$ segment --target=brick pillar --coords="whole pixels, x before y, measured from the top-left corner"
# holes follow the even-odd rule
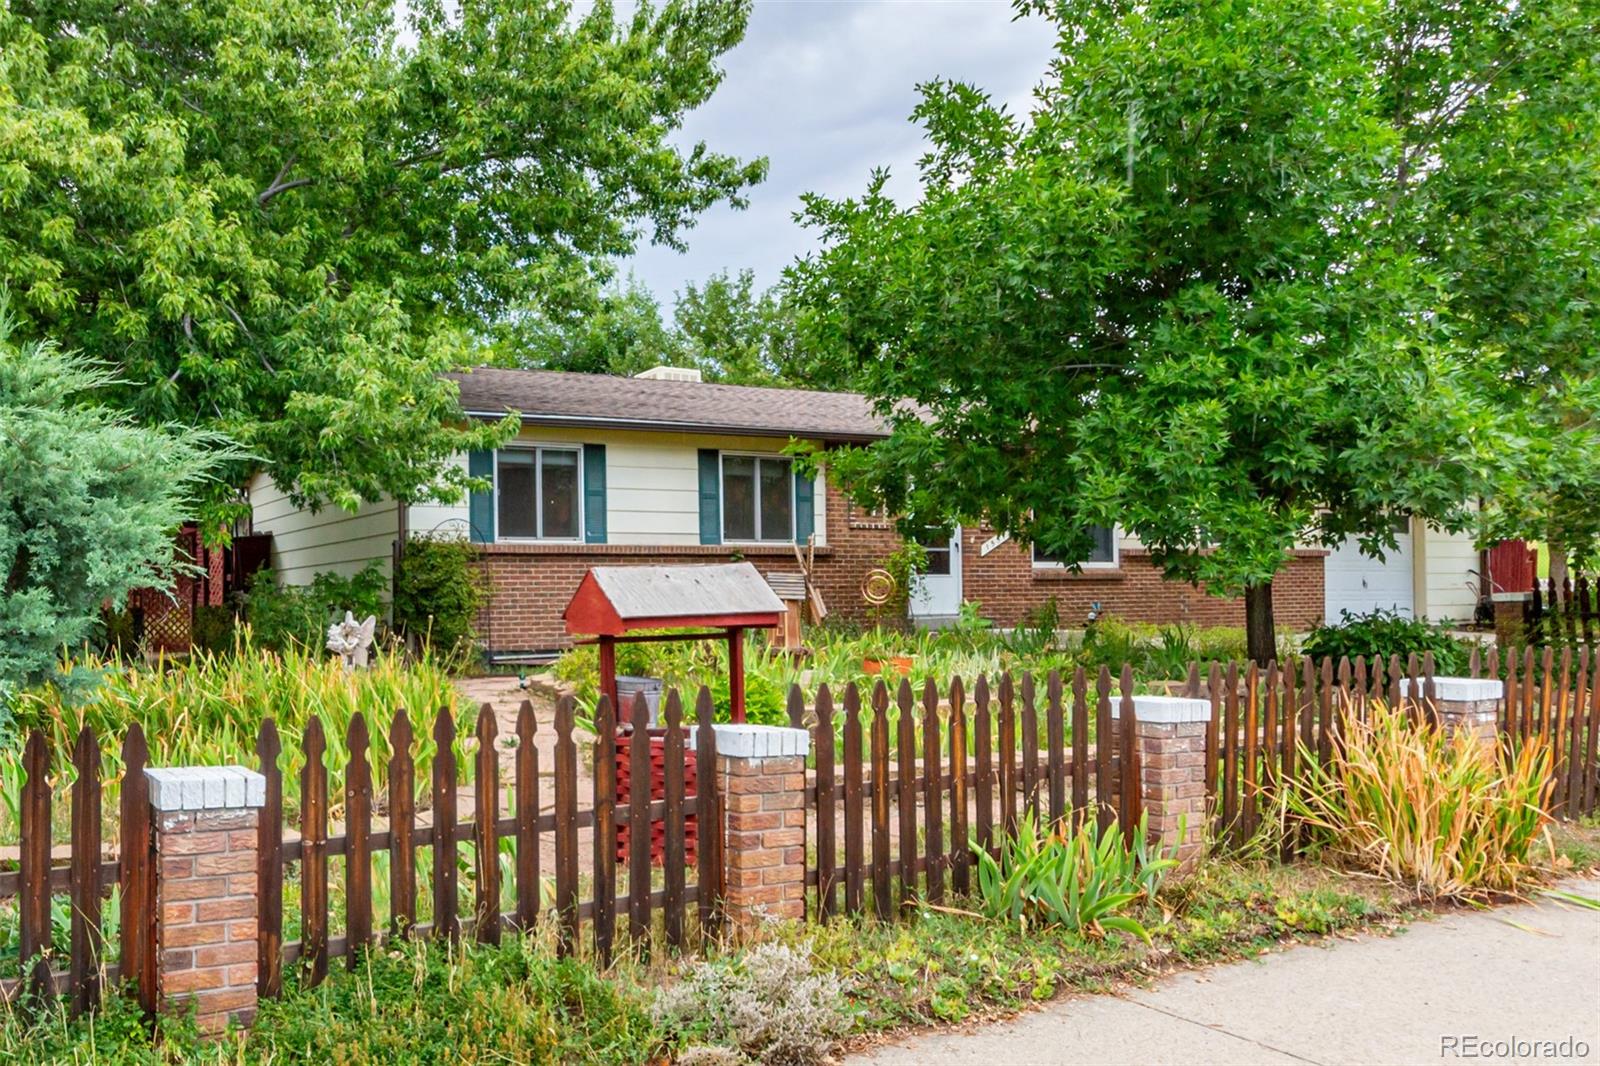
[[[257,882],[257,814],[265,799],[265,777],[241,767],[147,769],[156,859],[156,994],[164,1009],[179,1011],[194,1008],[201,1031],[215,1034],[232,1022],[247,1026],[256,1012],[258,887]]]
[[[1204,744],[1212,710],[1208,700],[1158,696],[1135,696],[1136,735],[1139,751],[1141,796],[1151,838],[1166,846],[1177,845],[1179,862],[1186,862],[1198,854],[1203,845],[1207,821]],[[1120,701],[1113,699],[1111,704],[1113,720],[1120,710]]]
[[[1448,733],[1465,732],[1475,737],[1491,750],[1498,744],[1499,724],[1503,709],[1504,685],[1501,680],[1455,677],[1435,677],[1433,681],[1434,701],[1441,725]],[[1410,699],[1410,678],[1401,680],[1402,695]]]
[[[1524,642],[1526,605],[1532,596],[1531,592],[1496,592],[1491,595],[1496,640],[1501,648],[1508,649],[1521,646]]]
[[[805,912],[806,849],[805,844],[805,765],[810,739],[808,730],[743,724],[715,726],[718,755],[717,782],[725,814],[725,904],[727,917],[737,926],[750,926],[766,919],[804,919]]]

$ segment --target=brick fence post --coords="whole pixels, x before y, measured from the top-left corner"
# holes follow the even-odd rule
[[[1438,714],[1440,724],[1447,733],[1466,732],[1492,750],[1498,743],[1500,722],[1503,709],[1504,683],[1497,679],[1454,677],[1434,677],[1432,681],[1434,694],[1433,705]],[[1410,678],[1403,678],[1401,682],[1402,695],[1411,698]]]
[[[1179,862],[1184,864],[1197,855],[1203,846],[1207,817],[1205,749],[1206,732],[1211,718],[1211,706],[1208,700],[1162,696],[1134,696],[1142,806],[1147,816],[1150,838],[1166,846],[1176,845]],[[1121,701],[1112,700],[1112,718],[1116,720]]]
[[[258,901],[257,868],[257,811],[265,803],[265,779],[261,774],[236,766],[227,767],[147,769],[156,861],[156,995],[163,1009],[182,1011],[194,1006],[201,1031],[215,1034],[232,1022],[247,1026],[256,1012]]]
[[[724,813],[725,912],[734,925],[748,927],[766,919],[802,919],[805,915],[806,838],[805,765],[811,739],[807,730],[742,724],[716,725],[717,760],[716,780]]]
[[[1513,649],[1525,643],[1525,614],[1532,592],[1517,592],[1493,592],[1491,598],[1496,642],[1503,649]]]

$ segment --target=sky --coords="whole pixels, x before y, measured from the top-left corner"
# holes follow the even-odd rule
[[[686,281],[699,282],[721,270],[753,269],[759,286],[773,285],[786,265],[815,246],[812,235],[791,219],[805,191],[838,197],[862,194],[874,166],[888,166],[893,176],[888,191],[902,202],[915,198],[915,162],[923,151],[920,129],[909,121],[918,83],[938,77],[970,82],[1025,115],[1033,88],[1043,78],[1054,44],[1050,23],[1035,17],[1017,21],[1008,0],[756,0],[746,39],[724,56],[725,80],[707,104],[689,116],[678,140],[688,145],[703,140],[711,149],[744,158],[768,157],[769,178],[750,191],[748,209],[714,208],[683,236],[689,251],[647,246],[625,264],[667,306]]]

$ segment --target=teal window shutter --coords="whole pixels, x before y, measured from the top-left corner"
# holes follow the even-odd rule
[[[721,544],[720,471],[719,452],[714,449],[699,449],[699,459],[700,544]]]
[[[492,491],[484,492],[473,491],[469,499],[469,540],[474,543],[493,543],[495,536],[494,495]],[[494,474],[494,452],[487,450],[473,450],[468,453],[468,472],[470,477],[487,479],[493,484]]]
[[[583,447],[584,473],[584,539],[587,544],[607,544],[606,450],[604,445],[586,443]]]
[[[814,479],[806,476],[797,470],[794,475],[795,525],[795,538],[797,543],[804,544],[815,531]]]

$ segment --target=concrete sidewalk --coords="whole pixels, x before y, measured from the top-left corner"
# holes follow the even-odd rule
[[[851,1063],[907,1066],[940,1063],[1003,1064],[1237,1064],[1270,1063],[1364,1064],[1477,1062],[1600,1063],[1600,912],[1544,901],[1483,912],[1458,912],[1435,921],[1417,923],[1393,938],[1369,937],[1294,948],[1264,958],[1176,975],[1147,990],[1132,990],[1121,996],[1077,996],[975,1032],[920,1035],[854,1058]],[[1582,1042],[1588,1047],[1557,1055],[1524,1045],[1507,1054],[1503,1043],[1513,1040]],[[1600,880],[1566,882],[1562,889],[1600,899]],[[1479,1040],[1475,1055],[1467,1042]]]

